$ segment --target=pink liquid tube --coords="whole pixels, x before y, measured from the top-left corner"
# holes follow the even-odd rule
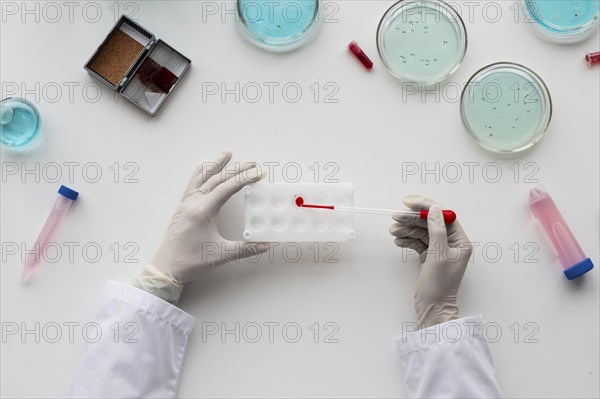
[[[543,227],[545,231],[556,251],[559,259],[563,267],[565,276],[570,280],[574,279],[593,269],[593,264],[591,260],[587,258],[569,228],[549,194],[538,188],[532,188],[529,193],[529,206],[532,213],[537,219]]]
[[[34,250],[28,256],[25,263],[22,278],[23,282],[28,281],[31,277],[41,261],[43,252],[63,218],[73,202],[77,199],[79,193],[65,186],[61,186],[58,191],[59,195],[34,245]]]

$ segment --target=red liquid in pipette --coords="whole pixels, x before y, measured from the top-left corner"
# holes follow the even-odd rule
[[[296,205],[299,207],[309,208],[322,209],[327,209],[334,210],[334,206],[324,205],[320,205],[306,204],[304,203],[304,199],[301,197],[297,197],[295,201]]]

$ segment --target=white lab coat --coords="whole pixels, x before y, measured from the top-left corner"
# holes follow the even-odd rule
[[[140,397],[175,398],[189,335],[195,322],[194,318],[178,308],[149,293],[128,285],[110,281],[107,286],[97,321],[102,333],[97,342],[89,344],[72,387],[71,396],[78,398],[90,397],[99,398],[136,398]],[[409,397],[446,397],[459,398],[500,397],[500,392],[495,379],[491,354],[481,332],[482,323],[480,317],[467,317],[405,335],[396,341],[402,367],[404,371],[406,391]]]

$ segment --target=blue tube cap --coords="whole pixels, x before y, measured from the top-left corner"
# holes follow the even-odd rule
[[[564,270],[564,274],[569,280],[573,280],[579,277],[589,271],[593,269],[594,266],[590,258],[586,258],[586,259],[576,264],[569,268]]]
[[[75,201],[77,198],[79,194],[78,192],[67,187],[63,185],[62,184],[58,191],[59,194],[73,201]]]

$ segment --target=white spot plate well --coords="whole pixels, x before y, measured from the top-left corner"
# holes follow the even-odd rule
[[[323,184],[291,183],[267,183],[261,182],[252,185],[246,186],[243,191],[245,195],[245,229],[243,235],[245,240],[259,242],[329,242],[346,241],[354,238],[356,234],[354,228],[353,214],[348,212],[338,212],[333,210],[321,209],[299,208],[294,201],[298,196],[302,197],[306,204],[349,206],[354,206],[354,186],[349,183]]]

